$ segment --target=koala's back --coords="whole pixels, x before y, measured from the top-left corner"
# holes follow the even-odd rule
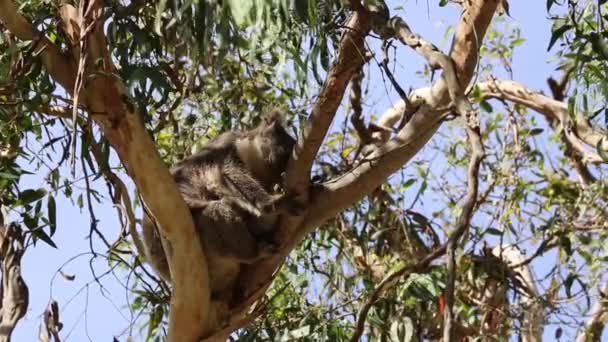
[[[223,170],[225,166],[238,161],[235,143],[239,134],[231,132],[220,135],[211,141],[199,152],[182,160],[170,168],[170,172],[173,176],[176,183],[180,191],[185,199],[191,198],[202,201],[219,199],[220,195],[218,189],[222,189],[222,185]]]

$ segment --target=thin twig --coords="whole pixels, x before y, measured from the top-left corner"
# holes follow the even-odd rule
[[[457,220],[454,229],[451,233],[447,246],[447,281],[444,296],[445,301],[444,322],[443,341],[448,342],[453,340],[453,323],[454,319],[453,314],[454,292],[456,273],[456,260],[455,255],[458,242],[465,232],[468,230],[473,213],[476,207],[479,184],[479,172],[482,159],[484,154],[479,125],[477,116],[473,115],[467,119],[466,128],[467,134],[471,148],[471,157],[468,169],[468,181],[467,194],[465,198],[461,214]]]
[[[372,293],[365,304],[361,308],[357,316],[357,320],[354,333],[350,340],[352,342],[358,342],[360,339],[364,331],[366,318],[370,309],[377,301],[384,292],[396,284],[400,279],[409,277],[411,274],[423,272],[434,260],[445,254],[447,245],[445,244],[430,253],[416,264],[405,266],[398,270],[390,274],[382,280]]]

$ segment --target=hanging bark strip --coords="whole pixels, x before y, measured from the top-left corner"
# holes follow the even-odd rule
[[[25,314],[27,310],[29,302],[29,290],[21,275],[21,260],[25,251],[24,244],[24,237],[20,228],[14,224],[4,225],[2,216],[0,213],[0,266],[2,271],[0,319],[0,342],[9,342],[13,331],[17,323]]]

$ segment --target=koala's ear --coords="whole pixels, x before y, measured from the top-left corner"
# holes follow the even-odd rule
[[[282,126],[284,120],[286,116],[284,112],[280,109],[276,107],[270,110],[263,115],[263,119],[264,123],[269,125],[277,123]]]

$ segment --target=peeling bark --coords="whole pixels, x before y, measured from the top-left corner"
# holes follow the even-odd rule
[[[516,272],[518,279],[525,288],[521,295],[522,297],[521,301],[524,308],[525,308],[524,317],[521,334],[523,342],[541,342],[544,331],[544,308],[543,304],[540,300],[540,295],[536,283],[529,266],[516,266],[522,265],[525,259],[519,250],[514,245],[500,245],[492,249],[492,254],[502,260]]]
[[[589,318],[585,323],[583,328],[577,337],[575,342],[584,342],[601,341],[603,331],[608,320],[608,301],[606,298],[606,294],[608,294],[608,282],[600,292],[597,300],[590,310],[589,313]]]
[[[415,155],[437,131],[444,116],[458,99],[454,92],[464,88],[472,79],[479,53],[479,47],[498,4],[497,0],[467,0],[464,13],[457,27],[450,56],[453,61],[453,69],[443,63],[444,74],[432,87],[416,90],[410,94],[410,102],[420,107],[405,126],[392,138],[388,135],[384,136],[376,152],[345,175],[311,190],[309,180],[311,167],[352,76],[366,61],[364,39],[371,28],[370,13],[359,6],[350,20],[339,47],[337,57],[299,139],[287,171],[287,190],[311,204],[304,217],[282,217],[279,239],[283,246],[280,253],[246,269],[238,282],[243,285],[244,298],[231,312],[230,327],[234,330],[248,323],[248,308],[262,296],[285,257],[307,234],[341,211],[349,207],[380,185]],[[92,77],[87,83],[80,100],[91,116],[100,126],[136,184],[148,208],[173,247],[174,255],[168,256],[173,280],[173,289],[170,318],[169,341],[194,341],[209,334],[219,327],[210,325],[210,315],[214,309],[210,307],[207,269],[204,254],[195,236],[193,223],[186,206],[139,117],[130,103],[123,82],[104,75]],[[68,91],[72,89],[76,78],[76,63],[73,59],[74,54],[63,55],[44,36],[41,40],[45,47],[40,55],[50,75]],[[41,36],[19,13],[11,0],[0,0],[0,18],[11,31],[23,40]],[[88,54],[104,59],[101,74],[109,74],[114,70],[107,49],[100,21],[88,37]],[[390,127],[399,119],[394,120],[382,119],[382,127]],[[223,339],[229,332],[224,331],[214,339]],[[458,80],[460,87],[454,86],[454,79]]]
[[[531,109],[545,116],[549,122],[557,122],[564,136],[575,150],[580,153],[584,162],[599,163],[604,161],[595,151],[596,146],[600,146],[603,150],[608,150],[608,135],[604,132],[593,128],[587,120],[579,115],[576,115],[574,121],[570,116],[566,103],[555,100],[538,92],[534,91],[515,81],[495,80],[479,83],[478,86],[483,96],[490,98],[498,98],[511,101]]]
[[[29,293],[28,288],[21,275],[21,259],[25,251],[23,243],[24,237],[19,227],[15,225],[4,225],[0,221],[0,265],[2,273],[2,279],[0,291],[1,298],[0,317],[0,342],[11,342],[11,336],[14,329],[19,320],[25,315],[28,306],[29,298]]]
[[[207,334],[212,328],[209,321],[214,311],[210,304],[210,298],[206,260],[201,246],[198,242],[190,213],[175,185],[151,138],[147,132],[139,115],[131,104],[124,83],[111,75],[114,71],[103,33],[103,22],[97,21],[87,35],[87,53],[91,59],[98,57],[104,61],[98,70],[87,69],[84,76],[89,79],[79,101],[99,125],[119,156],[128,173],[133,179],[149,211],[156,219],[162,233],[172,245],[174,253],[168,256],[173,284],[169,325],[169,341],[196,341]],[[0,19],[8,29],[19,38],[25,40],[36,39],[40,45],[39,56],[50,75],[68,92],[72,91],[77,73],[73,56],[80,55],[72,49],[65,55],[19,14],[13,0],[0,0]],[[86,11],[94,19],[102,5],[103,1],[94,1]],[[84,34],[86,30],[82,28],[78,31]]]
[[[384,182],[386,178],[403,166],[427,143],[437,130],[444,115],[450,108],[450,93],[443,75],[431,88],[425,88],[412,92],[409,100],[414,106],[421,105],[408,124],[392,139],[387,135],[374,157],[365,160],[348,173],[320,186],[312,188],[309,195],[309,208],[304,217],[284,218],[281,224],[281,239],[283,246],[281,253],[251,266],[243,273],[239,282],[246,285],[245,298],[233,311],[232,317],[236,320],[245,315],[249,306],[262,296],[270,284],[277,269],[290,251],[312,231],[337,214],[355,203]],[[307,193],[308,189],[300,189],[309,182],[310,165],[320,145],[350,78],[360,60],[356,58],[338,58],[316,103],[308,124],[299,140],[298,147],[294,153],[288,172],[292,191],[303,191]],[[463,88],[472,79],[478,57],[478,49],[498,4],[496,0],[476,0],[470,2],[457,27],[451,54],[459,81]],[[357,13],[351,20],[349,24],[352,29],[346,32],[365,32],[360,25],[366,24],[359,19],[361,13]],[[343,39],[338,53],[340,57],[346,50],[352,53],[365,50],[354,50],[347,39]],[[335,70],[347,70],[350,74],[339,82],[331,76]],[[383,120],[381,126],[390,127],[399,120],[400,115],[394,115],[391,120]],[[404,106],[404,102],[400,101],[396,106]],[[392,112],[403,113],[397,109]],[[345,62],[350,66],[341,66]]]
[[[63,324],[60,320],[59,315],[59,310],[58,303],[54,300],[52,300],[47,307],[43,314],[43,321],[39,328],[39,338],[40,342],[60,342],[59,331],[63,328]]]

